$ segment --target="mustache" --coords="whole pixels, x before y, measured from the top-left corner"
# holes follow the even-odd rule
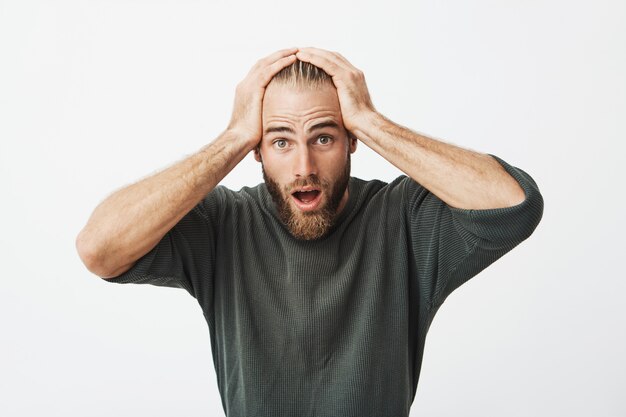
[[[295,189],[304,187],[309,186],[313,187],[314,186],[322,188],[328,185],[326,183],[321,181],[317,175],[313,174],[308,177],[303,179],[297,179],[289,185],[285,186],[285,190],[287,193],[291,193],[291,191]]]

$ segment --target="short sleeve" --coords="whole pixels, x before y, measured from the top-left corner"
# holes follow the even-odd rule
[[[524,201],[512,207],[489,209],[463,209],[451,207],[419,184],[409,178],[406,183],[409,208],[410,242],[413,252],[418,282],[423,299],[432,307],[439,307],[451,292],[483,270],[530,236],[540,222],[543,212],[543,198],[535,181],[524,171],[510,165],[499,157],[490,154],[520,185],[525,193]]]
[[[214,259],[215,261],[216,231],[220,208],[220,197],[221,193],[218,187],[211,192],[176,224],[159,242],[154,248],[138,260],[129,270],[118,276],[106,279],[107,282],[118,283],[148,284],[165,287],[182,288],[199,301],[204,301],[203,305],[210,303],[212,296]]]

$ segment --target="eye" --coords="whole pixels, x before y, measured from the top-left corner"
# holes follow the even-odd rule
[[[332,137],[325,135],[318,137],[318,142],[323,145],[326,145],[332,142]]]
[[[281,149],[287,148],[286,147],[287,145],[287,141],[284,139],[279,139],[273,142],[273,143],[276,148]]]

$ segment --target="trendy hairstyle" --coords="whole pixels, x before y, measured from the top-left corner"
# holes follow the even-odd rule
[[[275,83],[279,85],[283,85],[292,88],[303,88],[316,89],[327,84],[334,86],[331,76],[322,69],[310,63],[296,59],[292,64],[284,68],[273,77],[269,84]],[[348,136],[352,140],[358,140],[350,131],[346,131]],[[257,144],[256,151],[259,152],[260,145]]]
[[[333,85],[332,78],[322,69],[308,62],[301,61],[297,59],[292,64],[284,68],[275,75],[270,83],[276,83],[294,88],[299,87],[299,88],[306,87],[315,89],[324,85],[327,84]]]

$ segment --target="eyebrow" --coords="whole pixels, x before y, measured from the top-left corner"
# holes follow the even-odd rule
[[[320,122],[315,124],[306,131],[309,132],[329,127],[339,129],[339,125],[334,121],[328,121]],[[296,133],[295,130],[288,126],[277,126],[271,127],[266,128],[264,133],[265,135],[276,132],[281,133],[286,132],[294,134]]]

